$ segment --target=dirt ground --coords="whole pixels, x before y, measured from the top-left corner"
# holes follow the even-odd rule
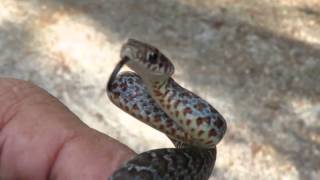
[[[227,134],[218,146],[218,155],[212,179],[226,179],[267,180],[290,179],[317,180],[320,176],[320,0],[158,0],[152,1],[140,0],[0,0],[0,76],[17,78],[31,81],[50,92],[64,103],[88,125],[117,139],[138,152],[163,147],[173,147],[165,136],[141,123],[115,107],[107,98],[105,91],[106,82],[114,66],[119,59],[119,48],[126,39],[135,38],[155,45],[171,58],[176,67],[175,79],[183,86],[195,92],[207,100],[224,115],[228,124]]]

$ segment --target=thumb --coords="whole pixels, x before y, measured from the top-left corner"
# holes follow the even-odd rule
[[[83,123],[59,101],[40,88],[28,82],[12,79],[0,78],[0,179],[30,179],[34,180],[51,179],[105,179],[125,161],[134,155],[134,152],[110,137],[100,133],[90,128]]]

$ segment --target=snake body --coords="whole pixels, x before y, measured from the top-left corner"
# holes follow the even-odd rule
[[[227,128],[226,122],[220,113],[207,102],[195,94],[182,87],[171,78],[174,72],[174,67],[170,60],[156,48],[148,44],[133,39],[129,39],[122,47],[120,55],[121,60],[114,70],[107,84],[107,94],[111,101],[117,106],[137,119],[166,134],[174,144],[176,148],[168,148],[152,150],[139,154],[114,173],[109,179],[114,180],[138,179],[147,180],[177,179],[204,180],[208,179],[214,166],[216,155],[216,145],[222,138]],[[118,73],[124,64],[128,65],[134,72],[126,72]]]

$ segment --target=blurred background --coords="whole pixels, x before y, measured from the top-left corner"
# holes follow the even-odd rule
[[[119,58],[119,49],[122,43],[129,38],[134,38],[154,45],[171,58],[176,67],[175,79],[182,85],[206,99],[225,116],[228,124],[228,131],[218,148],[217,162],[211,179],[257,180],[300,179],[317,180],[320,176],[320,0],[142,0],[0,0],[0,76],[28,80],[47,90],[62,101],[88,125],[117,139],[139,153],[147,150],[164,147],[172,147],[171,143],[164,135],[134,119],[111,104],[106,95],[105,90],[106,81]]]

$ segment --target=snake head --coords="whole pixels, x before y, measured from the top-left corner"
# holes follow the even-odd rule
[[[123,59],[128,59],[127,65],[133,70],[139,74],[143,74],[146,76],[170,77],[174,72],[174,66],[166,56],[160,52],[157,48],[142,42],[132,39],[130,39],[122,46],[120,55],[122,60]]]

